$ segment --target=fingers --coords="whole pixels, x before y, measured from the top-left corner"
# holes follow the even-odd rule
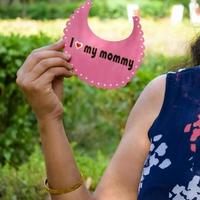
[[[54,50],[58,51],[63,49],[65,45],[64,41],[62,40],[64,39],[61,39],[55,43],[52,44],[41,48],[37,49],[38,51],[49,50]]]
[[[38,85],[40,88],[40,86],[43,87],[45,85],[49,85],[47,84],[54,82],[52,81],[56,79],[54,78],[61,77],[71,77],[72,75],[66,68],[62,67],[54,67],[50,69],[39,77],[37,80],[33,81],[33,83]]]
[[[34,50],[28,57],[24,64],[23,65],[21,69],[22,70],[25,72],[28,72],[32,70],[36,64],[38,64],[41,60],[50,58],[54,57],[58,57],[63,59],[67,61],[70,61],[71,57],[70,55],[65,53],[53,50],[46,50],[42,51]]]
[[[21,74],[21,75],[17,77],[16,82],[19,87],[24,91],[30,94],[31,92],[34,96],[35,94],[35,92],[40,92],[38,91],[45,92],[44,89],[45,88],[52,88],[52,87],[52,83],[57,80],[58,82],[59,80],[62,84],[63,77],[69,78],[69,77],[73,76],[73,72],[68,71],[65,67],[55,67],[51,68],[40,76],[38,79],[32,80],[32,74],[30,73]],[[62,93],[61,88],[56,92],[60,94]],[[57,88],[53,88],[54,89],[59,89]]]
[[[72,66],[65,60],[61,58],[57,57],[58,58],[50,58],[41,60],[33,69],[30,73],[32,74],[32,80],[34,80],[40,77],[40,76],[51,68],[58,66],[61,67],[65,67],[70,73],[73,69]]]
[[[62,76],[58,77],[57,77],[53,80],[52,85],[52,87],[55,93],[61,102],[63,99],[62,99],[64,91],[64,86],[63,81],[64,77]]]
[[[60,51],[64,46],[64,42],[61,40],[51,45],[34,50],[29,56],[24,63],[22,67],[18,70],[17,75],[17,82],[19,82],[19,84],[23,82],[24,84],[24,80],[33,81],[38,79],[39,78],[48,71],[48,74],[52,73],[51,68],[60,67],[65,69],[65,73],[63,74],[67,77],[70,77],[74,75],[76,75],[71,70],[72,68],[68,62],[71,58],[71,56],[64,53]],[[57,76],[57,72],[55,72],[55,76]]]

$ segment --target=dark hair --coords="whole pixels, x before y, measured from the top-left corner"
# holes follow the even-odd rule
[[[198,36],[196,40],[194,40],[196,41],[192,43],[191,48],[192,63],[194,65],[200,65],[200,36]]]
[[[189,47],[186,55],[182,57],[182,61],[181,63],[178,59],[178,62],[173,65],[172,65],[168,68],[171,70],[175,70],[175,71],[180,69],[193,67],[196,66],[200,66],[200,35],[196,36],[195,36],[194,40],[189,42],[190,44],[189,43],[190,49]]]

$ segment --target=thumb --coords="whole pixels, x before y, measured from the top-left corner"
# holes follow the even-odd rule
[[[65,44],[63,39],[61,39],[56,42],[50,45],[40,48],[39,50],[56,50],[54,51],[62,50],[64,48]]]

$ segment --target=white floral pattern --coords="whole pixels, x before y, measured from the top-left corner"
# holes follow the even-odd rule
[[[163,170],[164,169],[168,168],[171,164],[171,160],[168,158],[164,158],[165,155],[167,151],[168,147],[166,143],[160,141],[162,140],[163,135],[159,134],[161,135],[154,136],[153,140],[151,142],[150,152],[149,155],[146,160],[144,165],[143,174],[141,178],[139,189],[139,192],[142,188],[143,182],[145,178],[145,177],[149,175],[151,170],[153,167],[157,167]]]
[[[200,176],[195,175],[191,181],[187,184],[187,187],[183,186],[176,185],[169,194],[169,199],[172,200],[200,200]]]

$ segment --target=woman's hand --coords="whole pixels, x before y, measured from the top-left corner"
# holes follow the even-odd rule
[[[70,56],[58,50],[62,50],[64,46],[64,41],[60,41],[56,43],[49,46],[33,50],[17,73],[17,78],[16,82],[25,94],[26,97],[36,115],[36,116],[39,121],[43,121],[47,119],[61,119],[63,112],[62,98],[63,96],[63,76],[68,78],[74,75],[73,70],[68,61],[70,60]]]
[[[64,44],[61,40],[57,43],[49,46],[34,50],[28,57],[23,65],[17,73],[17,83],[23,91],[37,116],[43,152],[44,153],[48,182],[51,188],[57,189],[62,188],[69,188],[80,180],[80,173],[73,155],[73,151],[72,150],[65,132],[63,123],[61,119],[63,112],[62,98],[63,94],[63,77],[70,77],[74,75],[68,62],[71,57],[58,50],[63,50]],[[92,200],[91,195],[83,183],[82,186],[72,193],[60,195],[52,195],[52,200]]]

